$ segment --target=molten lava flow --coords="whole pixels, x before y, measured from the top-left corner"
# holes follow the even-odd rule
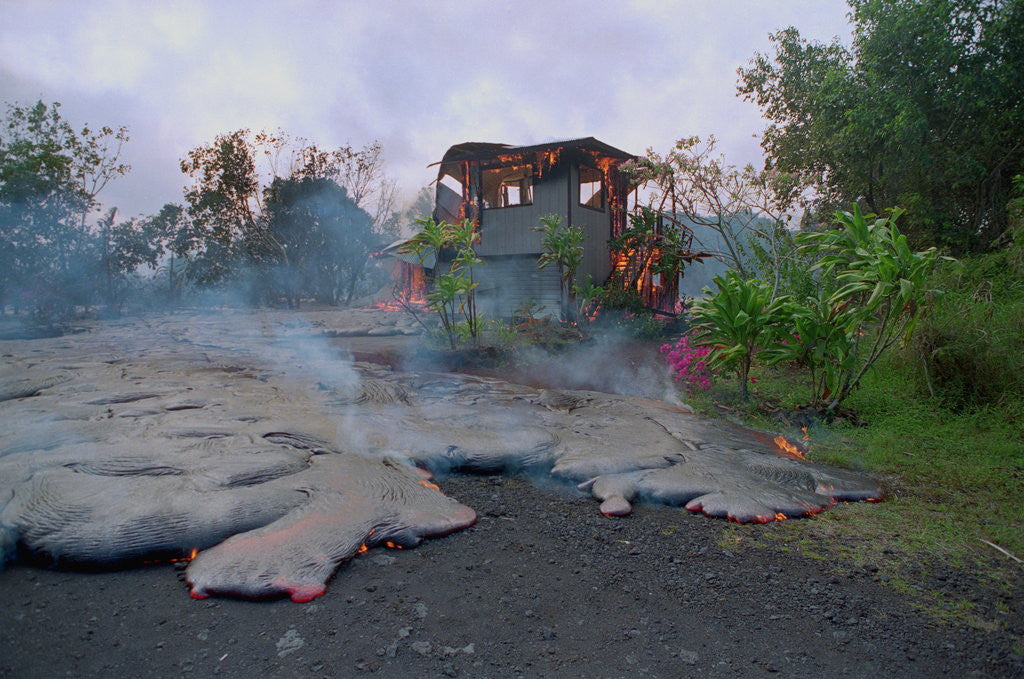
[[[192,548],[189,555],[186,557],[181,557],[177,558],[169,559],[170,562],[175,563],[185,563],[190,562],[195,559],[198,553],[198,548]],[[152,562],[144,562],[147,563],[154,563]]]
[[[791,457],[795,459],[806,460],[806,458],[799,448],[795,445],[791,443],[784,437],[780,435],[775,437],[773,440],[780,450],[787,454],[782,457]]]
[[[424,479],[422,479],[417,481],[418,484],[427,488],[429,488],[440,492],[441,490],[439,486]]]
[[[360,547],[357,549],[356,554],[361,554],[369,550],[369,548],[365,542],[361,543]],[[368,538],[374,534],[375,529],[371,529],[367,535]]]
[[[386,541],[384,546],[390,549],[404,549],[404,547],[403,546],[398,544],[391,541]]]

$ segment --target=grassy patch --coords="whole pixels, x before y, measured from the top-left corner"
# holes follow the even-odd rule
[[[877,365],[847,403],[863,422],[861,427],[844,420],[810,425],[806,434],[812,460],[870,472],[882,480],[888,492],[884,503],[843,505],[809,520],[788,521],[768,526],[732,526],[723,540],[732,549],[751,546],[797,551],[809,557],[828,561],[834,570],[867,569],[882,582],[910,596],[914,604],[938,620],[969,624],[980,629],[993,629],[1008,622],[1007,599],[1020,584],[1024,568],[982,541],[991,542],[1024,559],[1024,398],[1006,398],[997,404],[952,410],[920,391],[918,383],[894,357]],[[792,412],[810,394],[798,371],[757,367],[751,401],[739,402],[732,382],[687,399],[700,412],[729,418],[763,429],[780,431],[795,441],[806,436],[798,427],[781,424],[780,416]],[[933,588],[935,574],[954,571],[968,575],[989,601],[973,601],[977,594]]]

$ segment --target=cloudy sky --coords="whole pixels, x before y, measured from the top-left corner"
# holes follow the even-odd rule
[[[663,152],[680,136],[716,134],[727,159],[737,165],[761,161],[756,136],[765,125],[754,105],[735,97],[736,69],[769,48],[768,33],[793,24],[808,39],[850,41],[846,5],[838,0],[618,0],[491,2],[404,0],[296,0],[267,2],[223,0],[1,0],[0,5],[0,100],[7,102],[60,101],[70,122],[129,126],[132,139],[124,153],[134,170],[101,193],[101,202],[121,207],[122,214],[153,213],[165,202],[180,201],[185,180],[177,160],[218,134],[244,128],[280,129],[327,147],[382,142],[390,171],[408,197],[435,178],[428,166],[451,145],[467,140],[523,144],[590,136],[636,154],[650,147]]]

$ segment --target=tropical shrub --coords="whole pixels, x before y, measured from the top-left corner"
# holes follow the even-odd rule
[[[568,322],[575,320],[572,302],[573,283],[577,269],[582,261],[584,234],[582,228],[574,226],[563,226],[561,216],[549,215],[540,219],[542,226],[532,228],[542,234],[542,246],[544,250],[538,261],[538,269],[542,269],[551,264],[556,264],[560,278],[560,308],[562,320]]]
[[[795,361],[809,368],[813,390],[812,405],[830,413],[836,412],[842,402],[859,384],[864,375],[891,346],[909,338],[919,318],[941,292],[929,286],[929,278],[941,258],[935,247],[918,253],[911,250],[896,224],[902,210],[894,210],[886,217],[863,213],[854,204],[853,211],[836,213],[837,227],[823,232],[799,234],[795,239],[800,252],[818,260],[812,267],[822,278],[834,280],[838,287],[831,295],[824,292],[800,301],[787,301],[785,308],[786,322],[775,329],[775,342],[764,351],[768,362]]]
[[[444,221],[439,223],[430,218],[415,220],[422,230],[403,244],[399,251],[418,255],[422,264],[431,258],[435,263],[433,284],[427,295],[428,308],[438,314],[443,335],[451,349],[456,349],[460,343],[479,344],[480,319],[477,311],[475,293],[478,284],[474,279],[474,267],[484,262],[477,257],[473,245],[478,238],[478,234],[472,221],[467,219],[458,224],[451,224]]]
[[[712,279],[717,287],[715,293],[705,287],[706,297],[695,302],[691,308],[693,333],[698,345],[712,347],[706,361],[712,369],[735,370],[743,400],[749,399],[748,384],[750,367],[758,352],[772,341],[777,333],[776,327],[787,319],[786,312],[789,299],[785,297],[773,298],[772,286],[758,279],[746,280],[733,270]]]
[[[906,363],[921,366],[922,388],[954,409],[998,403],[1005,399],[1024,395],[1024,177],[1018,179],[1019,196],[1011,206],[1011,223],[1006,244],[997,251],[964,259],[962,267],[945,265],[936,270],[931,285],[948,290],[934,310],[921,319],[908,346],[904,348],[903,358]]]

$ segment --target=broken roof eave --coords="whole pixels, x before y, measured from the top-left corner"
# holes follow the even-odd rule
[[[597,151],[607,156],[619,158],[624,161],[638,157],[611,146],[592,137],[583,138],[522,146],[515,146],[504,144],[480,142],[466,142],[451,146],[441,160],[431,164],[429,167],[455,162],[488,160],[500,155],[513,154],[523,154],[543,151],[556,148],[569,149],[581,149]]]
[[[420,265],[428,269],[433,269],[436,263],[434,253],[426,253],[422,258],[419,255],[409,252],[404,253],[400,251],[401,247],[412,239],[399,239],[389,244],[373,255],[375,257],[381,259],[390,257],[414,265]]]

